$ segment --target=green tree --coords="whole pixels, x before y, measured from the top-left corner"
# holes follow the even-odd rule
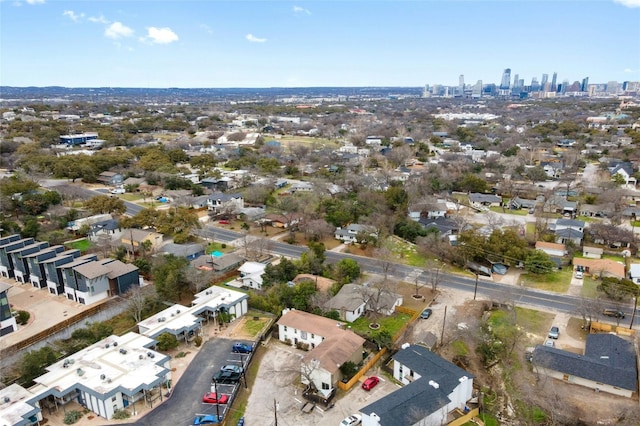
[[[278,264],[274,265],[272,264],[268,264],[262,277],[263,281],[263,287],[269,287],[275,284],[284,283],[293,280],[298,273],[298,268],[295,263],[288,259],[283,257]]]
[[[24,225],[19,234],[24,238],[28,238],[30,237],[36,239],[38,234],[40,230],[40,225],[35,217],[28,217],[25,221]]]
[[[296,309],[301,310],[308,312],[311,310],[311,296],[317,292],[315,282],[309,281],[303,281],[295,286],[293,295],[291,301],[291,306]]]
[[[157,341],[157,348],[162,351],[167,351],[178,347],[179,343],[175,335],[166,332],[158,336]]]
[[[26,386],[30,385],[34,378],[42,375],[46,372],[45,368],[55,362],[57,357],[51,346],[45,346],[38,350],[30,351],[23,356],[19,363],[19,368],[22,384]]]
[[[99,195],[91,198],[84,202],[84,207],[87,209],[93,214],[100,214],[111,213],[119,215],[123,214],[126,210],[126,205],[125,207],[124,201],[116,197],[111,197],[107,195]]]
[[[172,255],[168,255],[158,259],[152,270],[152,274],[157,294],[161,299],[171,301],[178,301],[183,290],[187,289],[188,285],[185,278],[185,270],[189,263],[186,258],[178,257]]]
[[[417,237],[427,235],[427,231],[423,228],[421,224],[412,220],[405,218],[398,222],[394,227],[394,234],[410,242],[415,243]]]
[[[555,263],[551,259],[548,254],[539,250],[531,250],[526,258],[524,268],[525,266],[525,270],[534,274],[546,274],[552,272],[557,268]]]
[[[361,276],[361,270],[359,265],[354,259],[346,258],[342,259],[335,264],[333,270],[333,275],[336,280],[341,283],[349,283],[354,281]]]
[[[387,206],[394,212],[402,211],[406,211],[408,202],[408,194],[404,188],[400,186],[390,186],[385,193],[385,198]]]
[[[537,182],[541,182],[546,180],[549,177],[541,166],[536,166],[526,170],[525,174],[528,179],[534,184]]]
[[[460,191],[467,192],[473,192],[484,193],[489,190],[489,184],[483,179],[478,176],[473,174],[467,173],[461,177],[458,181],[454,183],[454,188]]]

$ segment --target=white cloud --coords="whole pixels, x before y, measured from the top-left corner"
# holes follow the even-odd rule
[[[293,8],[293,12],[296,14],[302,14],[311,15],[311,13],[309,10],[299,6],[294,6]]]
[[[179,36],[168,27],[159,28],[153,27],[148,27],[147,29],[148,33],[145,39],[150,39],[152,43],[161,44],[167,44],[179,40]]]
[[[27,3],[31,5],[40,4],[44,4],[45,2],[45,0],[26,0]]]
[[[74,11],[70,10],[66,10],[63,12],[63,16],[67,17],[73,21],[76,22],[80,21],[85,16],[84,13],[76,14]]]
[[[101,15],[97,17],[87,17],[88,21],[95,23],[105,24],[109,24],[110,22],[103,16]]]
[[[205,31],[205,32],[209,34],[213,34],[213,32],[212,28],[205,24],[200,24],[200,28]]]
[[[635,8],[640,7],[640,0],[614,0],[614,2],[630,8]]]
[[[258,38],[251,34],[247,34],[245,38],[249,41],[252,42],[259,43],[263,43],[267,41],[267,39],[265,38]]]
[[[109,25],[105,31],[105,36],[109,38],[116,39],[122,38],[129,37],[133,35],[134,31],[120,22],[114,22],[110,25]]]

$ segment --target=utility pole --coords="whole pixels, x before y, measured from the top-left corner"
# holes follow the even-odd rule
[[[275,421],[274,425],[277,426],[278,423],[277,418],[277,403],[275,397],[274,400],[274,417]]]
[[[636,313],[637,307],[638,296],[637,294],[634,298],[634,304],[632,316],[630,324],[629,329],[632,329]]]
[[[442,327],[440,343],[442,345],[444,339],[444,335],[446,320],[447,309],[447,305],[445,305],[444,310],[443,322]]]
[[[476,273],[475,276],[474,297],[473,298],[474,302],[476,299],[478,283],[478,273]]]
[[[219,407],[218,400],[219,402],[220,396],[218,395],[217,388],[217,382],[214,378],[213,380],[214,388],[214,392],[216,399],[216,414],[218,421],[220,420]]]

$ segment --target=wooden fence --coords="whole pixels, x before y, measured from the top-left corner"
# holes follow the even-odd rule
[[[396,306],[395,309],[396,312],[403,313],[411,315],[411,317],[393,337],[393,341],[395,342],[403,335],[407,328],[411,323],[417,319],[420,314],[421,313],[412,309],[401,306]]]
[[[338,381],[337,384],[340,389],[344,391],[348,391],[353,385],[357,383],[362,376],[388,351],[384,348],[380,351],[367,362],[363,366],[347,383],[343,383],[342,381]]]
[[[620,335],[627,336],[631,337],[635,335],[635,330],[620,326],[616,326],[608,324],[597,322],[593,321],[595,322],[591,322],[590,329],[590,333],[609,333],[613,332]]]

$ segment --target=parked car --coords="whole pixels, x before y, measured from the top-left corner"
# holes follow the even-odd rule
[[[213,375],[212,382],[234,384],[240,380],[241,374],[230,371],[219,371]]]
[[[253,349],[251,345],[244,343],[237,342],[236,344],[235,342],[232,348],[232,352],[237,353],[251,353]]]
[[[353,426],[360,425],[362,421],[361,415],[357,414],[354,414],[347,417],[341,421],[340,426]]]
[[[544,343],[544,346],[550,347],[554,347],[555,345],[555,341],[551,339],[546,339]]]
[[[604,309],[603,314],[603,315],[616,318],[620,318],[624,319],[625,317],[624,311],[623,313],[622,311],[615,309]]]
[[[548,338],[554,339],[558,339],[559,335],[559,328],[556,326],[552,326],[549,331],[548,336]]]
[[[375,376],[371,376],[364,381],[361,388],[368,391],[372,389],[378,384],[380,380],[379,378]]]
[[[575,272],[575,278],[580,279],[582,279],[584,276],[583,272],[578,270],[578,271]]]
[[[236,365],[228,364],[230,365],[225,365],[219,370],[224,371],[229,371],[234,372],[238,374],[242,374],[244,370],[242,367]]]
[[[228,402],[229,396],[225,394],[223,394],[217,395],[216,393],[212,392],[208,392],[204,394],[203,399],[203,403],[216,404],[225,404]]]
[[[219,224],[223,224],[227,225],[231,223],[230,222],[229,220],[219,220],[218,222]]]
[[[113,194],[125,194],[125,192],[126,192],[124,188],[115,188],[110,191]]]
[[[238,421],[237,426],[244,426],[245,423],[244,418],[245,417],[241,417]]]
[[[219,424],[220,422],[220,418],[216,415],[202,415],[194,418],[193,425],[204,425]]]
[[[432,313],[432,309],[428,308],[422,311],[420,315],[420,318],[424,319],[428,319],[431,315]]]

